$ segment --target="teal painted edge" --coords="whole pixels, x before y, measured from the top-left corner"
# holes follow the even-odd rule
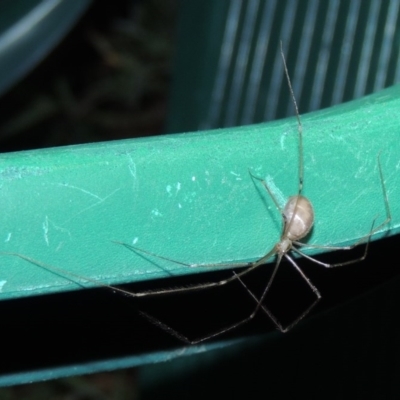
[[[0,387],[17,385],[68,377],[99,372],[110,371],[117,369],[131,368],[143,365],[149,365],[173,360],[185,357],[203,353],[205,352],[205,345],[194,346],[179,348],[173,350],[128,357],[124,357],[81,364],[70,366],[50,368],[13,374],[0,375]],[[245,339],[235,339],[237,340],[223,341],[207,345],[207,351],[215,351],[223,349],[228,349],[234,353],[241,352],[244,345],[248,347]]]
[[[74,289],[91,285],[84,276],[111,284],[153,279],[167,276],[201,272],[208,268],[190,268],[156,258],[147,259],[112,241],[131,243],[163,256],[189,263],[225,263],[255,260],[264,255],[279,240],[281,225],[280,215],[260,184],[251,179],[249,171],[268,180],[280,202],[297,193],[298,181],[297,165],[298,153],[297,123],[295,117],[270,123],[227,129],[5,154],[1,155],[0,166],[1,185],[0,264],[0,300]],[[309,243],[340,245],[349,244],[368,233],[373,219],[378,215],[378,223],[385,218],[385,209],[376,158],[380,154],[392,215],[390,234],[398,233],[400,224],[400,139],[400,86],[395,86],[362,99],[302,116],[304,135],[304,193],[314,204],[316,219]],[[68,279],[62,274],[51,273],[35,264],[13,256],[4,255],[4,251],[17,253],[79,275],[82,279]]]

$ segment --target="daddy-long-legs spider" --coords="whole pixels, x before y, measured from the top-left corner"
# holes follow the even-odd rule
[[[179,293],[196,290],[201,290],[221,286],[238,279],[255,301],[255,308],[249,316],[235,323],[197,340],[190,340],[162,322],[143,312],[146,317],[154,323],[183,341],[191,344],[200,342],[222,334],[238,327],[253,319],[261,308],[270,318],[281,332],[285,332],[289,330],[308,314],[321,298],[321,294],[299,267],[295,260],[289,253],[293,252],[325,268],[331,268],[348,265],[361,261],[366,257],[371,236],[390,222],[391,216],[379,153],[377,159],[380,182],[382,187],[386,219],[378,226],[374,226],[376,217],[372,222],[372,226],[369,232],[360,239],[351,245],[345,246],[336,246],[308,244],[302,242],[313,227],[314,219],[314,211],[311,201],[302,195],[304,171],[302,125],[298,108],[290,80],[281,44],[281,52],[285,73],[296,114],[298,126],[299,163],[298,168],[298,191],[296,195],[289,198],[285,206],[281,207],[268,183],[263,179],[256,176],[249,170],[251,178],[261,183],[265,189],[282,216],[282,233],[279,241],[269,252],[259,259],[253,262],[247,263],[229,264],[232,268],[245,267],[240,273],[233,272],[232,276],[224,280],[187,287],[161,290],[150,292],[131,294],[136,297],[172,293]],[[299,315],[287,325],[283,326],[270,310],[264,305],[264,301],[284,257],[297,271],[315,295],[315,300]],[[331,250],[350,250],[362,243],[366,244],[364,254],[360,257],[343,262],[332,264],[322,262],[304,253],[300,248],[304,247],[317,248]],[[262,265],[273,256],[276,256],[276,262],[271,276],[261,295],[257,298],[245,284],[241,278],[245,275]],[[150,256],[169,261],[191,268],[221,266],[221,264],[191,264],[177,261],[125,243],[119,243],[135,251]]]
[[[261,178],[254,176],[250,171],[250,178],[266,190],[282,216],[282,234],[280,240],[271,251],[256,261],[248,263],[229,264],[230,267],[247,267],[243,271],[221,281],[178,289],[170,289],[139,293],[128,293],[120,289],[112,288],[113,290],[122,292],[131,297],[143,297],[151,295],[174,293],[179,293],[221,286],[236,280],[242,282],[241,277],[257,268],[273,256],[277,255],[277,261],[271,278],[260,297],[254,296],[256,301],[253,312],[247,317],[232,325],[197,340],[191,340],[173,330],[149,315],[142,313],[149,319],[157,325],[170,332],[187,343],[194,343],[202,341],[233,329],[252,319],[260,308],[270,316],[280,330],[284,331],[290,328],[308,313],[321,297],[318,291],[311,283],[299,268],[294,260],[290,256],[290,250],[301,254],[301,251],[292,246],[304,246],[300,241],[306,236],[313,224],[313,210],[310,202],[302,196],[303,176],[303,149],[302,126],[292,90],[288,79],[291,92],[295,106],[298,123],[299,162],[298,175],[299,184],[297,194],[290,198],[286,206],[282,209],[268,183]],[[270,288],[282,258],[288,259],[315,294],[315,301],[289,325],[283,326],[274,316],[264,304],[265,297]],[[368,242],[372,234],[376,232],[390,220],[390,214],[380,160],[378,156],[378,168],[384,194],[384,198],[387,215],[387,219],[377,227],[372,229],[360,240],[351,246],[342,248],[330,247],[330,249],[343,249],[348,250],[363,242]],[[171,261],[186,267],[203,267],[221,266],[221,264],[190,264],[173,260],[136,247],[131,247],[134,251]],[[330,265],[315,261],[325,267],[330,267],[354,263],[365,256],[366,252],[363,257],[340,264]],[[287,78],[288,78],[287,69],[284,63]],[[82,280],[82,276],[76,277]],[[65,274],[65,270],[60,272]]]

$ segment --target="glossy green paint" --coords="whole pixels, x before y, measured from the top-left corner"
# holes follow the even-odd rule
[[[147,260],[113,241],[126,242],[166,257],[189,263],[227,263],[254,260],[261,257],[279,240],[281,225],[280,215],[262,185],[251,179],[249,172],[267,179],[280,200],[296,194],[298,187],[298,137],[295,117],[270,123],[218,130],[6,154],[2,155],[0,164],[1,184],[1,252],[14,252],[79,275],[83,278],[68,280],[61,274],[57,275],[15,256],[0,255],[1,299],[77,289],[82,285],[91,286],[83,277],[87,277],[111,284],[153,279],[165,276],[202,272],[208,268],[189,268],[155,258]],[[377,224],[385,218],[385,207],[377,165],[377,156],[381,151],[381,161],[393,218],[390,234],[398,233],[400,221],[400,176],[398,172],[400,157],[400,86],[395,86],[359,100],[302,116],[304,136],[304,193],[314,204],[316,220],[309,242],[320,244],[349,244],[368,233],[373,219],[378,216]]]

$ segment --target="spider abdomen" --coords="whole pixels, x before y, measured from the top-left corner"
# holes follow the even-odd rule
[[[283,211],[285,222],[283,237],[287,237],[290,241],[297,241],[305,237],[310,231],[314,222],[314,211],[311,202],[305,197],[301,195],[290,196]]]

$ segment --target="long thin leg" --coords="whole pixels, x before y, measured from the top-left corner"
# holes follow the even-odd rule
[[[304,173],[303,148],[303,136],[302,131],[303,131],[299,112],[293,89],[291,83],[286,63],[285,57],[283,51],[283,46],[282,41],[280,42],[282,61],[283,61],[284,69],[288,85],[295,109],[295,112],[298,123],[299,155],[299,159],[298,174],[299,184],[297,196],[302,196],[301,195],[303,187]],[[258,177],[252,174],[249,169],[250,176],[260,181],[263,185],[272,199],[275,205],[282,215],[283,223],[290,226],[292,225],[295,214],[294,212],[290,221],[286,221],[284,216],[283,211],[273,193],[264,179]],[[297,201],[300,199],[297,197],[296,203],[294,209],[297,209]]]
[[[316,286],[314,286],[307,276],[303,272],[291,257],[286,254],[284,255],[290,262],[294,266],[301,276],[316,295],[316,300],[301,314],[293,321],[285,327],[281,324],[271,311],[263,304],[262,304],[269,289],[271,278],[270,281],[259,300],[251,290],[247,287],[242,279],[238,277],[239,282],[240,282],[255,301],[256,301],[257,305],[253,314],[255,314],[260,307],[268,316],[282,333],[284,333],[288,331],[292,328],[312,310],[320,300],[322,296]]]
[[[194,345],[221,335],[230,331],[248,322],[253,319],[255,314],[252,314],[244,319],[231,325],[206,336],[192,340],[191,340],[186,336],[175,330],[168,325],[164,323],[158,319],[140,310],[140,314],[152,323],[166,332],[187,344]]]
[[[249,172],[250,176],[254,179],[256,179],[261,182],[267,191],[269,195],[273,201],[276,207],[283,216],[283,210],[280,206],[277,200],[272,191],[267,184],[263,178],[258,177],[255,175],[249,170]]]
[[[176,331],[156,318],[146,313],[140,311],[140,314],[154,324],[173,336],[188,344],[197,344],[233,330],[244,324],[245,324],[253,319],[262,305],[259,303],[252,313],[247,317],[243,319],[210,334],[206,336],[193,340],[191,340],[187,337]],[[275,265],[275,267],[264,292],[262,298],[263,298],[271,285],[273,281],[281,261],[282,256],[278,256],[278,259]],[[241,273],[237,273],[233,272],[233,276],[230,280],[238,280],[248,290],[240,278],[245,274]],[[279,328],[279,324],[276,320],[275,317],[271,314],[271,318],[276,324]]]
[[[374,228],[377,217],[373,220],[370,232],[351,245],[347,246],[333,246],[310,244],[295,241],[293,242],[296,246],[300,247],[315,248],[333,250],[342,250],[346,251],[351,250],[361,244],[365,243],[366,245],[364,253],[361,257],[345,262],[333,264],[324,263],[316,259],[305,254],[297,248],[293,247],[293,250],[304,257],[317,264],[327,268],[331,268],[348,265],[364,260],[367,255],[371,238],[375,233],[379,232],[382,228],[390,223],[391,219],[391,213],[385,182],[384,180],[380,158],[381,153],[379,153],[377,158],[379,174],[381,183],[384,201],[386,215],[386,219],[380,224]]]
[[[135,252],[135,253],[139,252],[149,256],[168,261],[178,265],[180,265],[191,268],[200,268],[198,267],[206,268],[221,267],[225,267],[223,266],[234,268],[247,267],[255,262],[231,263],[209,263],[205,264],[197,263],[187,263],[157,254],[147,250],[134,246],[124,242],[116,241],[112,241],[112,242],[125,247],[129,250]]]
[[[202,338],[195,342],[203,341],[227,332],[247,323],[253,319],[256,315],[262,305],[262,303],[273,282],[281,262],[282,256],[280,253],[278,256],[274,269],[270,278],[259,301],[257,301],[257,305],[251,314],[247,317],[206,337]],[[280,324],[269,310],[265,310],[275,324],[279,329]],[[242,274],[238,274],[233,271],[234,278],[238,279],[241,284],[247,289],[247,287],[243,283],[241,279]],[[283,333],[285,331],[281,329]]]
[[[299,150],[299,161],[298,172],[299,182],[298,195],[301,195],[303,187],[304,173],[303,148],[303,130],[298,107],[295,97],[288,71],[284,54],[282,40],[280,43],[281,53],[285,74],[292,99],[298,124]],[[276,199],[272,191],[267,184],[265,180],[252,174],[253,173],[249,170],[251,177],[256,179],[260,181],[263,185],[269,194],[281,214],[283,213],[283,211]]]
[[[210,282],[191,286],[149,291],[133,293],[117,287],[105,284],[95,279],[85,277],[57,267],[48,265],[32,258],[18,253],[6,252],[0,252],[0,255],[5,255],[18,257],[22,259],[58,275],[66,277],[71,277],[81,282],[84,281],[91,283],[97,286],[110,289],[114,292],[120,293],[127,297],[144,297],[150,295],[154,295],[174,293],[182,293],[195,290],[202,290],[225,285],[237,279],[235,275],[223,280],[216,282]],[[268,259],[276,253],[275,246],[271,251],[257,261],[237,265],[235,266],[248,267],[236,275],[240,276],[244,276],[266,262]],[[162,256],[161,258],[174,262],[175,260],[168,259]],[[203,266],[201,263],[197,266]],[[146,253],[151,255],[151,253],[147,252]],[[184,265],[184,263],[179,263]]]
[[[122,294],[128,297],[143,297],[147,295],[155,295],[160,294],[181,292],[193,290],[198,290],[221,286],[240,278],[261,265],[276,252],[275,247],[265,256],[250,265],[250,267],[240,273],[236,273],[231,277],[225,280],[182,288],[170,289],[156,291],[132,293],[128,291],[109,285],[88,277],[84,277],[61,268],[51,266],[34,259],[18,253],[4,252],[0,252],[0,255],[4,255],[17,257],[47,270],[52,273],[54,273],[82,286],[81,280],[95,284],[97,286],[109,289],[113,292]],[[151,315],[141,311],[138,313],[152,323],[176,338],[188,344],[196,344],[220,335],[224,333],[232,330],[244,324],[253,319],[257,311],[256,309],[251,315],[242,320],[220,330],[199,339],[191,340],[187,337]],[[71,280],[70,277],[78,280],[78,282]],[[277,267],[276,265],[273,275],[275,275]]]
[[[226,279],[216,282],[211,282],[195,285],[184,287],[151,291],[139,293],[131,294],[131,297],[143,297],[149,295],[153,295],[173,293],[183,293],[188,291],[209,289],[210,288],[219,287],[229,283],[237,279],[235,275]],[[261,265],[265,263],[268,259],[276,253],[275,247],[264,256],[258,260],[253,262],[236,264],[225,264],[231,268],[240,267],[244,267],[246,268],[236,275],[243,276],[249,273],[257,268]],[[186,264],[190,267],[221,266],[221,264]],[[162,257],[162,258],[170,261],[175,262],[175,260],[169,259]],[[152,254],[146,251],[145,251],[146,254]],[[183,262],[179,264],[185,265]],[[136,249],[140,251],[140,249]]]
[[[233,330],[251,321],[256,316],[259,309],[261,308],[268,316],[280,331],[284,333],[288,331],[310,312],[313,307],[318,303],[321,298],[321,294],[297,265],[289,256],[285,255],[294,266],[316,295],[316,300],[297,318],[287,326],[285,328],[267,307],[262,304],[266,295],[269,290],[274,279],[281,261],[281,257],[278,259],[273,272],[263,293],[260,299],[257,298],[245,284],[241,278],[241,275],[233,272],[234,276],[243,286],[255,301],[256,301],[257,305],[251,314],[247,317],[235,323],[206,336],[193,340],[191,340],[187,337],[176,331],[169,326],[163,323],[159,320],[144,312],[139,313],[154,324],[178,339],[188,344],[197,344]]]
[[[372,225],[370,234],[367,235],[352,245],[339,247],[337,246],[321,246],[315,245],[307,246],[306,244],[299,242],[292,242],[297,246],[304,246],[311,247],[328,249],[333,250],[340,250],[347,251],[351,250],[362,243],[366,238],[367,240],[364,252],[362,256],[355,259],[349,260],[344,262],[332,264],[322,262],[304,253],[296,247],[292,247],[292,250],[298,254],[311,261],[326,268],[332,268],[341,266],[350,265],[363,260],[367,257],[371,237],[374,231],[373,227],[375,220],[374,220]]]
[[[283,46],[282,41],[280,42],[281,54],[285,73],[292,100],[295,108],[295,112],[298,123],[299,148],[299,174],[298,172],[299,180],[299,184],[298,195],[301,195],[303,186],[304,173],[303,150],[302,126],[298,107],[297,103],[291,83],[283,50]]]

